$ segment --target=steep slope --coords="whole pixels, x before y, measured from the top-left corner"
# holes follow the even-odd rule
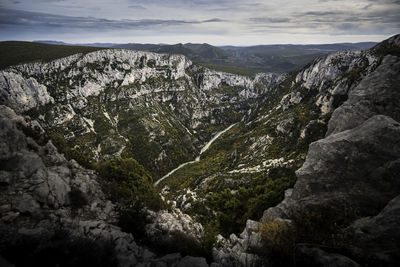
[[[346,100],[350,91],[367,75],[373,72],[380,63],[381,58],[372,51],[345,51],[332,54],[314,61],[298,73],[288,75],[268,91],[250,115],[219,138],[207,152],[202,155],[202,159],[179,170],[164,180],[158,185],[166,198],[175,201],[178,207],[193,216],[216,232],[226,235],[233,233],[239,234],[248,219],[259,219],[266,208],[276,205],[282,200],[285,189],[293,186],[296,179],[295,172],[303,163],[310,143],[324,137],[332,112]]]
[[[0,102],[5,104],[38,120],[61,146],[69,146],[79,153],[86,152],[89,159],[104,159],[129,155],[134,157],[158,178],[181,162],[193,158],[197,155],[202,144],[209,139],[212,133],[230,123],[240,120],[257,100],[258,96],[281,78],[276,74],[261,74],[252,79],[247,77],[217,72],[193,65],[191,61],[181,55],[169,55],[123,50],[103,50],[83,55],[76,55],[46,63],[36,63],[20,65],[2,71],[0,75],[1,94]]]
[[[238,265],[255,266],[271,264],[284,264],[288,265],[303,264],[310,266],[360,266],[397,266],[399,259],[398,234],[398,197],[400,190],[398,178],[400,153],[398,140],[400,140],[399,105],[400,96],[399,91],[400,63],[398,55],[400,48],[400,36],[397,35],[373,48],[363,57],[361,53],[354,60],[348,60],[349,53],[335,54],[315,63],[297,75],[296,81],[306,88],[318,89],[325,99],[322,110],[329,106],[331,94],[341,92],[349,97],[344,104],[335,109],[329,121],[326,137],[310,145],[305,162],[301,168],[296,171],[297,181],[293,189],[287,191],[284,199],[280,204],[265,211],[261,222],[247,221],[246,227],[239,237],[232,235],[227,239],[219,237],[219,246],[214,248],[214,259],[226,266]],[[339,79],[335,68],[326,63],[329,58],[335,62],[354,67],[352,72],[338,76],[353,82],[351,86]],[[351,78],[354,74],[354,69],[360,82]],[[364,68],[359,69],[361,62],[365,62]],[[332,85],[332,77],[336,77]]]
[[[159,256],[138,244],[132,235],[121,230],[117,225],[120,218],[120,209],[116,203],[112,203],[103,188],[104,181],[92,170],[84,169],[72,160],[68,162],[63,155],[58,153],[51,141],[46,140],[44,131],[36,121],[28,120],[16,114],[10,108],[0,105],[0,159],[2,163],[0,169],[0,265],[5,266],[49,266],[136,266],[140,263],[147,266],[161,264],[174,264],[182,266],[189,262],[207,266],[205,259],[187,256],[183,257],[178,253]],[[160,238],[152,232],[178,229],[163,229],[167,216],[170,228],[189,229],[197,226],[186,214],[163,211],[152,224],[147,226],[150,235]]]

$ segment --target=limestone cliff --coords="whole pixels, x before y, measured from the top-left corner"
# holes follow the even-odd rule
[[[291,249],[296,263],[311,266],[396,266],[399,261],[398,231],[400,226],[397,221],[400,186],[398,178],[400,153],[399,141],[400,137],[399,108],[400,60],[398,56],[400,36],[395,36],[367,52],[359,52],[355,52],[358,56],[349,61],[341,56],[341,62],[347,62],[346,66],[339,69],[348,69],[362,61],[363,53],[374,55],[375,58],[366,57],[363,75],[359,76],[360,82],[343,85],[331,65],[334,54],[314,63],[307,69],[298,74],[296,80],[307,88],[316,88],[324,94],[324,88],[342,88],[327,91],[328,95],[334,95],[335,91],[346,94],[348,98],[345,102],[333,111],[325,138],[311,143],[304,165],[296,171],[297,181],[293,189],[287,190],[285,198],[280,204],[265,211],[261,222],[249,221],[240,237],[232,235],[227,239],[219,237],[218,244],[214,249],[214,258],[223,265],[255,266],[272,264],[271,252],[272,248],[267,246],[271,236],[271,225],[278,226],[275,237],[290,240],[284,246]],[[382,47],[391,52],[382,55]],[[338,53],[351,57],[350,53]],[[277,246],[284,244],[278,242]],[[325,84],[330,81],[329,86]]]
[[[242,119],[255,104],[256,99],[285,76],[274,74],[259,74],[252,78],[214,71],[195,65],[183,55],[168,55],[136,51],[111,49],[97,51],[83,55],[79,54],[45,63],[31,63],[14,66],[0,72],[0,103],[8,106],[20,113],[28,114],[39,122],[45,130],[65,139],[67,143],[78,151],[87,153],[92,158],[97,160],[131,155],[133,149],[135,158],[158,178],[183,161],[195,158],[201,146],[210,138],[212,133],[225,125]]]

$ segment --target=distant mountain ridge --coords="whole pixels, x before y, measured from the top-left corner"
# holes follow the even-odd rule
[[[159,53],[174,54],[180,54],[184,55],[194,62],[219,71],[229,72],[242,75],[253,76],[259,72],[277,72],[282,73],[300,69],[309,62],[316,58],[332,52],[347,50],[360,50],[369,49],[378,43],[372,42],[350,43],[319,44],[301,45],[284,44],[276,45],[260,45],[243,47],[235,46],[224,46],[218,47],[206,43],[200,44],[195,43],[162,44],[151,44],[129,43],[124,44],[102,43],[69,44],[56,41],[35,41],[40,43],[87,46],[93,46],[105,48],[119,48]]]
[[[101,47],[112,47],[118,45],[117,43],[97,43],[99,42],[93,43],[66,43],[61,41],[49,40],[34,40],[33,43],[39,43],[46,44],[59,45],[78,46],[82,46]]]

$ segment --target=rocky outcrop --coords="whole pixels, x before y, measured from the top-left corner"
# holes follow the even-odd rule
[[[21,242],[26,250],[30,243],[37,244],[57,242],[47,249],[55,249],[62,244],[83,244],[89,242],[86,253],[92,249],[96,249],[95,244],[112,244],[118,266],[149,266],[156,262],[169,266],[173,264],[162,258],[157,258],[155,254],[138,245],[132,235],[121,231],[116,225],[118,216],[114,204],[107,199],[101,188],[99,179],[94,171],[82,168],[73,160],[67,161],[63,155],[59,154],[51,142],[44,139],[43,131],[37,122],[28,120],[16,114],[8,107],[0,106],[0,159],[2,163],[0,169],[0,255],[7,261],[12,263],[15,259],[11,249]],[[199,266],[208,266],[204,259],[183,257],[179,255],[174,262],[179,265],[188,262],[197,262]],[[54,237],[60,230],[68,232],[69,239],[58,239]],[[37,251],[46,250],[41,245]],[[91,240],[96,243],[76,240]]]
[[[376,114],[383,114],[389,116],[398,121],[400,121],[400,108],[397,100],[400,99],[400,92],[398,89],[398,84],[400,84],[400,77],[398,74],[400,71],[400,63],[397,57],[389,55],[384,57],[382,62],[373,73],[364,78],[356,88],[349,93],[349,100],[335,110],[329,123],[328,128],[327,135],[340,132],[352,128],[359,125],[372,116]]]
[[[296,242],[312,243],[305,245],[297,244],[295,251],[297,262],[312,266],[357,266],[361,265],[376,266],[396,266],[399,260],[398,234],[400,227],[398,223],[399,211],[398,206],[400,190],[398,175],[400,171],[400,125],[399,120],[400,112],[398,104],[400,100],[399,87],[400,59],[392,54],[381,58],[372,58],[373,51],[362,52],[341,53],[343,61],[348,57],[351,62],[350,67],[367,55],[368,63],[366,67],[365,77],[360,75],[361,82],[353,84],[348,88],[348,99],[334,111],[329,123],[328,130],[325,138],[312,143],[309,147],[305,164],[296,172],[297,181],[293,189],[286,192],[285,198],[280,204],[265,211],[263,218],[269,221],[284,220],[296,229]],[[256,249],[265,249],[257,229],[251,234],[219,240],[222,245],[214,247],[214,259],[224,265],[257,266],[257,264],[243,262],[242,257],[256,259],[259,255]],[[297,82],[301,82],[304,88],[323,90],[327,82],[335,80],[337,70],[332,65],[332,60],[337,54],[313,64],[297,76]],[[255,227],[246,226],[244,233],[249,231]],[[283,103],[291,104],[287,96]],[[250,225],[263,225],[251,221]]]
[[[119,157],[131,152],[132,142],[130,138],[138,132],[145,140],[144,146],[152,152],[136,150],[135,159],[143,158],[141,162],[156,178],[161,177],[180,163],[195,158],[203,144],[211,137],[210,127],[215,127],[216,131],[228,124],[238,121],[249,114],[251,107],[255,106],[259,96],[266,92],[285,76],[271,73],[259,74],[253,78],[214,71],[194,64],[183,55],[170,55],[118,49],[106,49],[82,55],[75,55],[45,63],[31,63],[14,66],[0,72],[0,103],[10,107],[19,113],[27,113],[41,124],[46,131],[55,131],[70,143],[75,149],[86,152],[96,160]]]
[[[360,267],[360,265],[347,257],[342,255],[333,253],[329,253],[321,249],[315,247],[311,247],[306,245],[298,245],[296,249],[296,261],[299,266],[318,266],[322,267],[327,266],[337,266],[356,267]]]
[[[179,232],[188,238],[200,243],[203,238],[203,228],[201,224],[194,221],[189,215],[185,214],[179,209],[174,206],[171,212],[163,210],[158,212],[150,212],[149,216],[152,222],[146,226],[146,232],[150,239],[155,241],[158,240],[171,238],[174,233]]]
[[[260,223],[252,220],[248,220],[245,228],[238,238],[235,234],[231,234],[228,239],[226,239],[220,235],[217,236],[216,246],[213,249],[213,257],[215,261],[223,266],[266,266],[266,265],[262,258],[253,252],[254,249],[258,250],[262,246],[259,234]]]
[[[331,54],[324,58],[315,60],[310,67],[306,68],[298,73],[294,81],[301,86],[309,90],[318,90],[317,104],[323,114],[328,114],[336,108],[341,99],[346,97],[351,90],[357,85],[359,80],[375,70],[375,69],[379,64],[379,58],[374,54],[372,50],[368,50],[364,51],[344,51]]]
[[[400,224],[400,196],[397,196],[387,204],[383,210],[378,215],[371,217],[360,218],[350,225],[346,231],[349,235],[350,244],[352,244],[349,249],[356,259],[367,262],[371,262],[377,265],[393,266],[400,261],[398,241],[400,238],[399,234]]]
[[[18,111],[24,111],[48,103],[48,94],[54,94],[62,86],[64,90],[63,94],[58,96],[56,100],[72,100],[76,97],[88,97],[97,95],[109,87],[126,86],[136,81],[143,82],[151,78],[162,76],[175,80],[186,76],[186,68],[193,64],[183,56],[179,55],[166,55],[136,51],[124,50],[100,50],[83,55],[78,54],[68,57],[55,60],[48,63],[31,63],[19,65],[12,67],[1,72],[0,85],[2,89],[2,100],[1,104],[7,105]],[[25,92],[28,90],[16,90],[20,87],[24,88],[29,86],[32,92]],[[26,94],[37,94],[36,98]],[[23,103],[29,98],[30,102],[27,104]],[[55,82],[56,78],[60,81]]]
[[[140,256],[139,248],[130,234],[123,233],[116,227],[112,225],[116,219],[114,205],[106,199],[100,188],[97,177],[93,171],[84,169],[73,161],[68,161],[61,155],[57,151],[50,141],[43,145],[38,144],[33,138],[27,136],[23,131],[38,135],[43,134],[38,126],[35,131],[23,118],[17,115],[10,109],[4,106],[0,106],[0,122],[2,130],[0,138],[1,146],[1,187],[2,193],[0,197],[1,209],[0,221],[3,227],[0,234],[4,236],[9,229],[16,229],[19,234],[37,237],[53,232],[60,227],[70,231],[75,235],[114,241],[119,248],[118,258],[122,266],[129,266],[136,262]],[[35,121],[30,123],[35,125]]]
[[[240,87],[243,91],[239,95],[247,97],[253,97],[258,95],[255,91],[255,84],[267,85],[267,89],[285,76],[271,73],[267,74],[259,74],[254,78],[213,71],[192,65],[192,62],[182,55],[170,55],[147,52],[115,49],[95,51],[84,55],[75,55],[45,63],[31,63],[14,66],[0,72],[1,103],[9,106],[18,111],[26,111],[33,107],[42,106],[55,100],[50,97],[62,86],[64,92],[56,97],[58,101],[65,100],[73,102],[75,98],[97,96],[106,89],[112,87],[128,86],[136,82],[143,84],[153,78],[164,78],[169,80],[190,79],[190,72],[199,72],[194,78],[200,90],[205,91],[216,89],[222,84]],[[134,98],[154,92],[164,92],[184,90],[187,88],[167,88],[151,87],[146,90],[142,87],[140,91],[124,97]]]

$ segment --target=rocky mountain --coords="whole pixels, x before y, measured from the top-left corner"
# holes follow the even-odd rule
[[[51,61],[16,65],[0,72],[0,93],[2,133],[1,204],[1,260],[15,263],[18,259],[14,255],[23,244],[40,244],[40,249],[31,258],[38,261],[48,248],[39,240],[50,241],[70,248],[89,243],[95,238],[95,249],[111,255],[109,265],[182,266],[189,264],[207,265],[204,259],[184,255],[205,255],[199,250],[212,248],[212,266],[306,265],[311,266],[395,266],[398,261],[398,160],[400,155],[399,92],[400,36],[395,36],[368,50],[338,52],[316,59],[298,72],[281,75],[270,73],[259,74],[254,78],[213,71],[195,64],[183,56],[114,49],[110,49],[75,55]],[[151,175],[156,179],[164,177],[156,186],[165,204],[158,210],[145,209],[147,219],[138,216],[136,205],[143,200],[146,205],[154,199]],[[126,233],[135,223],[143,221],[150,245],[138,239],[140,232]],[[174,251],[159,251],[160,247],[171,247]],[[68,235],[60,235],[58,230],[67,231]],[[73,159],[91,169],[82,168]],[[169,172],[185,161],[176,171]],[[178,251],[183,254],[165,254]]]
[[[210,227],[225,235],[232,233],[239,234],[248,219],[260,219],[263,210],[280,202],[286,189],[293,186],[296,179],[295,172],[304,162],[310,143],[324,137],[327,130],[332,112],[336,109],[348,98],[348,94],[368,75],[380,64],[381,56],[371,51],[347,51],[335,53],[315,61],[297,73],[288,75],[274,86],[262,99],[249,117],[237,124],[217,140],[203,156],[201,161],[181,168],[158,185],[167,199],[176,201],[179,208],[196,218],[204,224],[214,221]]]
[[[398,146],[400,138],[399,110],[398,101],[400,96],[398,91],[400,65],[399,54],[400,36],[396,36],[376,46],[369,52],[368,61],[359,54],[354,58],[348,53],[334,54],[321,61],[315,62],[308,68],[298,74],[295,80],[304,87],[324,93],[324,85],[330,95],[339,92],[347,95],[347,100],[334,110],[329,121],[325,138],[311,143],[304,164],[296,171],[297,181],[292,189],[286,191],[285,198],[280,204],[265,211],[260,222],[249,220],[240,236],[232,235],[228,238],[218,237],[218,245],[214,249],[214,259],[226,266],[238,265],[255,266],[284,262],[288,264],[303,264],[309,266],[395,266],[399,263],[398,228],[398,206],[399,184],[398,180],[400,152]],[[366,62],[362,72],[362,78],[351,87],[343,88],[343,81],[330,82],[329,77],[336,77],[334,65],[327,62],[346,62],[345,66],[360,67],[360,62]],[[288,260],[288,254],[296,257]],[[320,105],[323,111],[325,105]]]
[[[178,253],[165,255],[161,258],[146,248],[137,244],[132,234],[124,233],[117,225],[119,212],[117,205],[108,200],[101,185],[103,182],[93,170],[84,169],[73,160],[67,161],[52,143],[44,138],[44,131],[37,121],[28,120],[18,115],[11,109],[5,106],[0,106],[1,143],[0,202],[0,266],[33,266],[138,266],[151,266],[163,264],[175,264],[175,266],[184,266],[188,263],[207,266],[204,259],[187,256],[183,257]],[[179,230],[184,232],[197,233],[191,228],[202,228],[188,217],[177,211],[169,213],[164,212],[158,215],[156,220],[147,227],[150,236],[157,238],[158,232],[168,224],[168,231]],[[19,253],[26,253],[23,258]]]
[[[100,159],[118,157],[132,152],[137,160],[151,170],[156,178],[181,162],[195,157],[200,146],[208,139],[214,131],[245,116],[257,98],[261,94],[282,77],[275,74],[260,74],[253,78],[212,71],[192,64],[191,60],[179,55],[169,55],[123,50],[103,50],[83,55],[79,54],[47,63],[31,63],[11,67],[1,72],[1,102],[40,121],[44,128],[52,133],[55,138],[62,136],[70,146],[81,152],[85,151],[91,159]]]

